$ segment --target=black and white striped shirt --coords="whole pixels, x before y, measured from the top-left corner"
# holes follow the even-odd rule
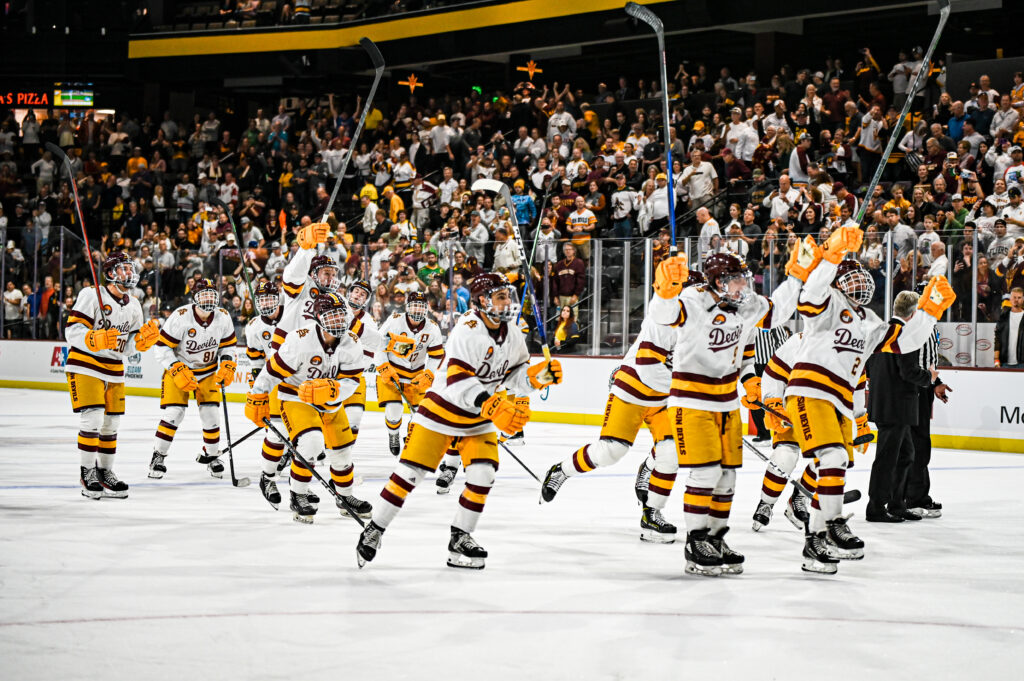
[[[938,330],[936,329],[925,343],[921,346],[919,354],[919,366],[924,369],[928,370],[933,368],[937,368],[939,360],[938,345]]]
[[[783,326],[767,330],[759,330],[755,338],[755,364],[763,366],[766,365],[771,357],[779,347],[785,343],[791,335],[789,329]]]

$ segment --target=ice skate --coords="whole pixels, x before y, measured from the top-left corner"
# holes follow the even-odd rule
[[[442,464],[441,463],[435,483],[436,487],[436,492],[440,495],[449,493],[453,481],[459,468]]]
[[[165,463],[166,455],[161,454],[154,452],[151,459],[148,475],[149,478],[154,479],[161,479],[165,474],[167,469]]]
[[[97,471],[95,467],[88,467],[80,466],[80,482],[82,487],[81,492],[82,496],[92,499],[99,499],[103,497],[103,489],[102,485],[99,481]]]
[[[401,448],[401,438],[397,429],[395,430],[389,430],[388,435],[390,453],[396,457],[400,454]]]
[[[384,529],[380,527],[371,521],[364,528],[359,538],[356,549],[357,553],[357,564],[359,568],[363,568],[367,562],[372,561],[375,557],[380,548]]]
[[[864,542],[850,531],[846,521],[847,517],[840,517],[827,522],[827,529],[828,547],[830,555],[841,560],[861,560],[864,556]]]
[[[722,567],[722,574],[741,574],[743,571],[743,564],[745,559],[743,555],[731,549],[724,540],[724,535],[728,532],[729,528],[725,527],[717,531],[708,534],[708,540],[721,557]]]
[[[637,499],[641,504],[646,505],[649,489],[649,483],[652,469],[647,466],[647,458],[642,461],[637,473],[634,484],[634,489]]]
[[[838,559],[830,555],[828,549],[828,543],[825,532],[809,533],[805,536],[805,544],[803,550],[803,556],[802,571],[824,574],[836,574],[838,567]]]
[[[340,495],[336,500],[336,505],[342,516],[351,516],[353,511],[357,517],[365,518],[370,518],[372,514],[372,505],[367,501],[359,499],[352,495]]]
[[[762,500],[758,504],[753,516],[752,530],[756,532],[769,525],[771,519],[773,514],[773,509],[772,505]]]
[[[127,498],[129,487],[124,481],[119,480],[115,473],[111,469],[97,468],[96,472],[101,485],[103,489],[103,498]]]
[[[316,510],[309,502],[307,495],[290,492],[290,508],[293,512],[293,520],[306,524],[313,524]]]
[[[320,498],[315,492],[311,491],[307,491],[306,496],[307,502],[315,509],[313,510],[317,510],[320,502]]]
[[[468,533],[452,526],[449,547],[449,557],[446,565],[454,568],[477,569],[483,569],[488,554]]]
[[[717,577],[722,573],[722,557],[710,542],[708,536],[708,529],[688,532],[684,552],[686,562],[685,573],[690,574]]]
[[[540,503],[553,501],[560,488],[568,478],[563,471],[560,464],[554,464],[548,471],[542,484]]]
[[[209,454],[205,446],[202,453],[196,456],[196,462],[207,466],[207,469],[211,476],[218,479],[223,478],[224,468],[223,464],[219,459],[219,453]]]
[[[640,524],[641,530],[640,538],[644,541],[655,543],[671,544],[675,541],[677,533],[677,527],[666,521],[663,516],[660,509],[645,506],[643,512]]]
[[[807,508],[807,499],[801,492],[794,488],[790,497],[786,504],[785,515],[788,520],[798,529],[804,531],[809,518],[809,514]]]
[[[262,473],[259,486],[263,496],[276,511],[282,499],[275,481],[272,476]]]

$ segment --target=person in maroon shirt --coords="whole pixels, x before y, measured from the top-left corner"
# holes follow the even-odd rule
[[[552,287],[557,298],[559,306],[576,306],[586,287],[586,263],[576,256],[576,249],[573,244],[568,242],[563,245],[564,258],[555,263],[552,269]]]
[[[840,88],[840,78],[831,78],[829,85],[829,91],[822,95],[822,125],[832,133],[843,124],[845,115],[845,104],[850,98],[849,92]]]

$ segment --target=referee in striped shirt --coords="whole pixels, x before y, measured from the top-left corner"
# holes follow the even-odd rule
[[[768,330],[758,330],[755,339],[755,364],[754,369],[757,376],[761,377],[768,362],[777,349],[786,342],[792,333],[784,326]],[[771,436],[764,423],[764,411],[759,409],[751,412],[757,431],[754,442],[763,442],[769,440]]]
[[[930,479],[928,470],[931,454],[931,443],[930,422],[936,397],[944,403],[948,402],[948,393],[953,391],[937,376],[930,387],[918,389],[918,405],[919,411],[917,425],[911,427],[911,437],[914,449],[914,458],[908,470],[905,489],[903,495],[908,510],[924,518],[936,518],[941,516],[942,506],[930,497]],[[925,370],[937,369],[939,357],[938,350],[938,331],[936,330],[924,345],[918,351],[918,365]]]

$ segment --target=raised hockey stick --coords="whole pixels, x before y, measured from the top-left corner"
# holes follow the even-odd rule
[[[221,391],[224,416],[225,431],[229,447],[228,449],[229,467],[232,485],[235,487],[246,487],[250,485],[251,480],[247,477],[240,478],[236,477],[233,454],[233,446],[231,440],[229,416],[227,406],[226,392],[222,386]]]
[[[793,426],[788,416],[766,405],[762,401],[754,401],[755,406],[779,418],[783,423],[792,428]],[[869,433],[856,437],[853,441],[853,446],[858,446],[872,442],[875,437],[873,433]]]
[[[917,92],[923,83],[933,54],[951,13],[950,0],[937,0],[940,13],[939,23],[922,61],[922,65],[912,84],[894,129],[891,133],[888,142],[865,194],[865,199],[861,203],[853,220],[856,224],[860,224],[864,217],[868,203],[886,167],[888,159],[897,143],[903,137],[901,131]]]
[[[48,141],[45,146],[56,158],[61,159],[69,174],[69,181],[73,194],[76,212],[82,233],[85,253],[90,269],[97,295],[97,305],[105,329],[106,327],[106,317],[103,307],[101,296],[101,286],[92,257],[92,252],[89,243],[76,182],[70,160],[64,151],[60,147]]]
[[[756,446],[743,439],[743,445],[757,455],[761,460],[765,462],[771,471],[777,476],[788,480],[790,475],[780,468]],[[859,490],[853,489],[844,492],[843,503],[852,503],[861,499],[862,494]],[[794,480],[790,480],[790,482],[796,490],[807,498],[812,499],[814,495],[801,484]]]
[[[343,180],[345,173],[356,150],[358,141],[368,113],[371,109],[375,94],[383,75],[385,67],[385,62],[378,48],[369,38],[363,37],[359,42],[370,58],[375,70],[374,80],[362,110],[355,130],[349,144],[348,152],[345,156],[340,169],[336,176],[335,185],[320,221],[321,223],[327,221]]]
[[[348,501],[342,496],[338,494],[334,487],[325,480],[316,470],[297,450],[293,443],[276,428],[271,422],[269,418],[264,418],[263,422],[268,429],[272,432],[281,440],[292,455],[293,459],[308,469],[311,473],[335,499],[339,503],[343,506],[348,513],[361,527],[365,527],[365,523]]]
[[[236,246],[240,253],[243,278],[246,284],[252,304],[255,310],[256,302],[253,287],[248,272],[245,255],[241,240],[229,206],[219,199],[215,197],[209,203],[222,209],[227,216],[236,240]]]
[[[648,8],[635,2],[627,2],[624,9],[628,15],[646,24],[655,32],[658,44],[663,112],[663,140],[666,162],[667,190],[671,236],[670,255],[677,254],[673,174],[671,154],[670,113],[667,86],[666,53],[663,21]]]

